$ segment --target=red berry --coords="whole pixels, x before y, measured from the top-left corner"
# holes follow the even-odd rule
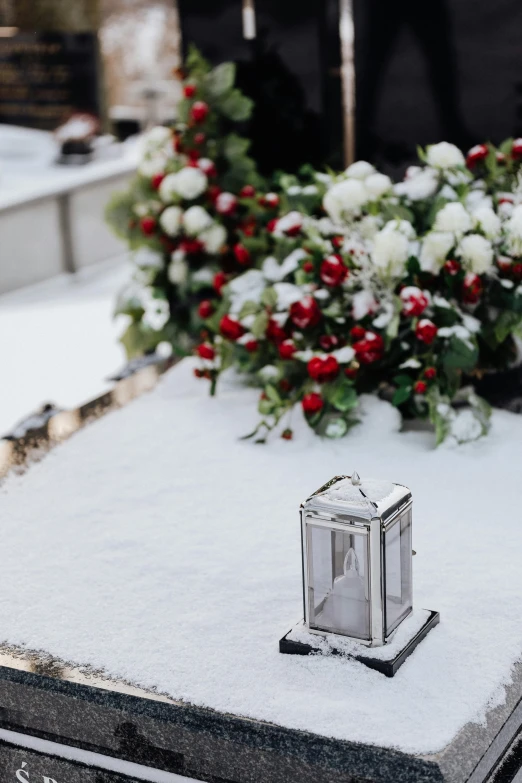
[[[198,368],[195,368],[193,372],[195,377],[200,378],[202,378],[204,375],[204,371]]]
[[[356,325],[350,331],[350,336],[351,336],[353,340],[360,340],[364,338],[366,333],[366,329],[362,326]]]
[[[165,177],[165,174],[161,173],[160,173],[153,175],[151,179],[151,185],[153,189],[157,190]]]
[[[339,343],[339,339],[334,335],[323,335],[319,337],[319,344],[321,348],[325,351],[329,351],[336,347]]]
[[[282,378],[279,384],[280,389],[284,392],[289,392],[292,388],[292,384],[286,378]]]
[[[195,149],[188,149],[186,153],[188,156],[191,163],[193,163],[197,162],[201,154],[199,150]],[[198,166],[199,168],[199,163]]]
[[[416,337],[425,344],[430,345],[435,340],[438,330],[437,326],[429,319],[422,319],[417,323],[416,330]]]
[[[277,218],[272,218],[274,219],[269,220],[266,227],[268,232],[270,233],[274,232],[277,226],[278,221]]]
[[[431,366],[427,367],[424,371],[424,375],[427,380],[432,380],[436,377],[437,373],[436,368]]]
[[[302,270],[308,274],[312,273],[314,270],[314,266],[313,262],[309,261],[306,261],[303,265]]]
[[[244,265],[248,264],[251,259],[251,255],[248,249],[241,243],[236,243],[238,244],[234,245],[233,251],[236,259],[239,264]]]
[[[231,215],[235,210],[237,206],[237,198],[232,194],[228,192],[220,192],[215,201],[215,206],[216,210],[219,214],[226,215]]]
[[[302,400],[302,405],[303,411],[307,414],[311,415],[316,413],[320,411],[323,407],[324,403],[322,397],[317,393],[313,392],[305,395]]]
[[[520,159],[522,156],[522,138],[518,138],[513,141],[512,147],[511,154],[514,159]]]
[[[194,139],[194,144],[200,146],[204,143],[206,139],[206,135],[202,132],[199,132],[195,134]]]
[[[191,116],[195,123],[200,123],[204,122],[209,112],[208,104],[202,101],[196,101],[191,108]]]
[[[152,235],[155,231],[156,227],[156,222],[155,218],[149,216],[141,218],[140,222],[140,226],[141,230],[144,235],[148,236]]]
[[[512,268],[512,272],[515,278],[518,279],[522,279],[522,262],[517,262],[513,264]]]
[[[200,158],[198,161],[198,168],[205,173],[208,178],[212,178],[217,175],[217,171],[216,167],[214,163],[211,159],[207,158]]]
[[[213,287],[216,292],[221,296],[222,288],[226,284],[227,280],[226,276],[224,272],[219,272],[215,274],[213,281]]]
[[[270,192],[260,197],[260,205],[271,208],[276,208],[279,204],[279,196],[275,193]]]
[[[332,238],[332,245],[333,245],[335,249],[340,249],[344,243],[344,236],[337,236]]]
[[[200,358],[207,360],[213,360],[215,357],[215,350],[209,343],[204,343],[197,346],[196,350]]]
[[[286,440],[291,440],[293,437],[293,433],[291,429],[287,428],[282,432],[281,437]]]
[[[343,262],[341,257],[337,255],[331,255],[326,258],[323,261],[320,268],[320,277],[324,284],[333,287],[340,285],[345,280],[349,273],[348,269]]]
[[[328,356],[326,357],[314,357],[308,362],[307,367],[308,373],[310,377],[320,383],[325,383],[333,380],[337,377],[340,368],[337,359],[333,356]]]
[[[514,200],[512,196],[506,195],[505,194],[497,200],[499,205],[506,203],[511,204],[515,203],[514,202]]]
[[[245,329],[238,320],[231,316],[225,314],[220,321],[220,333],[227,339],[234,341],[238,340],[245,333]]]
[[[204,300],[199,304],[198,311],[198,315],[203,319],[207,319],[213,314],[214,310],[213,303],[209,300]]]
[[[512,265],[512,259],[507,256],[499,256],[497,259],[497,263],[499,267],[503,272],[507,272],[511,271]]]
[[[184,95],[185,97],[190,99],[191,98],[195,95],[196,90],[196,86],[193,84],[186,84],[183,89]]]
[[[292,359],[295,353],[296,349],[295,343],[291,339],[286,339],[280,343],[278,347],[280,358],[285,359]]]
[[[288,335],[282,327],[273,319],[269,319],[265,333],[267,339],[277,345],[286,340]]]
[[[345,376],[351,379],[352,379],[356,377],[358,371],[358,367],[348,367],[344,370]]]
[[[496,159],[497,163],[502,164],[504,164],[506,161],[506,157],[502,152],[498,151],[496,153]]]
[[[444,267],[445,270],[449,275],[454,276],[460,271],[461,266],[459,262],[452,259],[450,259],[445,262]]]
[[[251,339],[244,343],[244,346],[248,352],[252,353],[256,351],[258,351],[257,350],[259,346],[258,342],[254,339]]]
[[[429,304],[428,299],[421,289],[415,286],[405,286],[400,293],[400,297],[403,305],[402,314],[408,317],[416,317],[421,315]]]
[[[463,283],[463,289],[462,291],[463,301],[468,304],[476,304],[479,300],[481,296],[483,288],[482,282],[479,276],[469,271],[465,276]]]
[[[207,194],[211,202],[216,202],[221,193],[221,188],[217,185],[213,184],[208,187]]]
[[[200,253],[204,248],[203,243],[197,239],[192,239],[186,238],[181,241],[179,245],[179,249],[183,251],[188,255],[196,255]]]
[[[295,325],[300,329],[304,329],[308,327],[317,325],[321,319],[322,315],[316,300],[312,296],[308,296],[299,301],[293,303],[290,308],[290,318]]]
[[[361,364],[371,364],[382,359],[384,352],[384,341],[381,335],[372,332],[366,331],[363,338],[353,343],[353,349],[355,350],[357,359]]]
[[[239,194],[242,198],[250,198],[254,197],[256,192],[254,187],[252,185],[246,184],[248,185],[243,186]]]
[[[488,146],[484,144],[476,145],[469,150],[466,157],[466,164],[469,168],[473,168],[478,162],[482,161],[486,158],[489,153]]]
[[[176,134],[173,138],[172,142],[175,152],[180,153],[182,152],[183,148],[182,144],[181,137],[177,135]]]
[[[415,393],[419,394],[423,394],[426,392],[427,388],[427,384],[423,381],[417,381],[414,385],[414,389]]]

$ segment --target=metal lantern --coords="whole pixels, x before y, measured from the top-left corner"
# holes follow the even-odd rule
[[[355,471],[351,476],[337,476],[314,493],[301,507],[301,520],[304,608],[304,623],[307,630],[316,634],[337,634],[352,638],[369,647],[376,647],[387,643],[397,628],[412,612],[412,498],[410,490],[404,486],[387,481],[361,480]]]

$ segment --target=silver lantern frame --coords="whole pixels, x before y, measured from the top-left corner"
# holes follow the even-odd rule
[[[342,634],[346,638],[350,638],[367,647],[378,647],[390,641],[397,629],[412,612],[412,605],[390,633],[386,636],[386,580],[385,535],[412,507],[412,496],[408,487],[393,483],[391,493],[381,501],[373,502],[363,493],[359,476],[355,473],[348,475],[336,476],[311,495],[300,507],[303,581],[304,625],[309,632],[323,636],[329,635],[333,632],[317,628],[310,624],[310,570],[312,563],[308,549],[308,526],[323,527],[330,530],[367,536],[368,593],[369,603],[369,639],[357,638]],[[339,482],[348,480],[360,490],[362,503],[351,506],[347,501],[335,501],[324,498],[322,494]],[[410,559],[410,595],[412,595],[411,574],[412,563]],[[409,559],[413,555],[410,547]]]

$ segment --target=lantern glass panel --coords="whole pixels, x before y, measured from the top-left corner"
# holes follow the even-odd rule
[[[308,524],[307,529],[309,604],[309,626],[321,630],[338,633],[366,640],[370,640],[370,614],[368,560],[368,536],[363,533],[351,532]]]
[[[411,534],[412,512],[409,508],[385,533],[385,574],[386,596],[385,604],[386,616],[385,628],[387,637],[409,613],[412,607],[412,539]]]

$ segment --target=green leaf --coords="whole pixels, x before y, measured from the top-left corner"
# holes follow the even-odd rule
[[[495,324],[494,331],[495,338],[500,345],[503,341],[511,334],[517,330],[522,323],[522,315],[506,309],[505,311],[501,312]]]
[[[221,96],[232,88],[234,84],[236,71],[236,65],[232,62],[226,62],[217,66],[204,77],[204,85],[210,96],[216,98]]]
[[[241,320],[246,317],[250,315],[258,313],[259,306],[256,302],[248,301],[243,304],[238,316],[239,320]]]
[[[394,384],[398,386],[411,386],[412,384],[412,380],[410,376],[405,374],[400,374],[396,376],[393,379]]]
[[[265,399],[261,399],[258,404],[258,410],[260,414],[264,416],[269,415],[273,412],[274,406],[273,402]]]
[[[224,156],[229,160],[233,160],[246,155],[250,146],[250,140],[242,137],[235,133],[231,133],[225,138],[223,152]]]
[[[268,323],[268,317],[267,313],[263,311],[257,315],[252,325],[250,330],[254,336],[259,339],[265,335],[266,330]]]
[[[450,339],[447,347],[443,353],[443,365],[446,370],[452,370],[457,369],[466,372],[473,370],[476,365],[478,358],[478,350],[476,345],[470,345],[454,335]]]
[[[270,401],[278,405],[282,403],[281,398],[274,386],[268,385],[265,388],[265,393]]]
[[[509,157],[511,154],[513,143],[513,138],[511,137],[502,142],[499,147],[499,151],[505,155]]]
[[[400,386],[395,392],[392,399],[392,404],[397,407],[405,402],[411,397],[412,391],[412,386]]]
[[[253,101],[245,96],[237,89],[232,89],[219,103],[219,108],[224,115],[230,119],[237,122],[247,120],[251,115],[253,108]]]
[[[145,325],[141,322],[132,322],[122,336],[120,340],[124,347],[128,358],[132,358],[140,356],[153,349],[162,341],[163,335],[161,331],[155,331]]]
[[[349,381],[344,379],[340,382],[336,382],[326,391],[325,395],[330,403],[339,411],[346,412],[355,408],[358,403],[358,397],[355,389]]]
[[[261,296],[261,303],[267,307],[274,308],[277,304],[277,293],[273,287],[267,287],[263,292]]]

